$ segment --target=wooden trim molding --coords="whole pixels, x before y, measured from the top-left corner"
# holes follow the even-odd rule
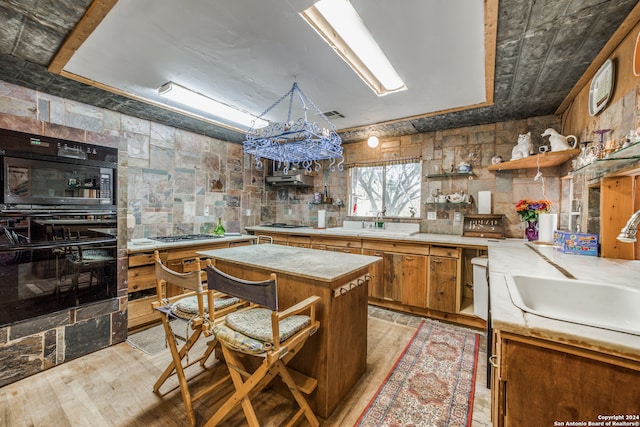
[[[65,66],[74,54],[84,42],[98,26],[119,0],[94,0],[75,28],[71,32],[62,45],[52,60],[48,67],[48,71],[55,74],[60,74]]]

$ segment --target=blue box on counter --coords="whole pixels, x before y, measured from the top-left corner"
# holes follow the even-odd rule
[[[598,256],[598,234],[580,233],[575,233],[559,230],[554,231],[554,238],[553,247],[566,254],[572,254],[592,256]]]

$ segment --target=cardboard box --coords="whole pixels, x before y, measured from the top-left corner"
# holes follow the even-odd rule
[[[566,231],[556,230],[554,233],[554,240],[553,245],[556,250],[566,254],[572,254],[592,256],[598,256],[598,234],[580,233],[573,233]]]

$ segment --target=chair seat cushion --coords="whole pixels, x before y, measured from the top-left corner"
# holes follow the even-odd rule
[[[256,340],[234,330],[225,324],[222,323],[215,326],[212,331],[217,340],[232,349],[247,354],[262,354],[269,350],[272,346],[271,344]]]
[[[190,296],[175,302],[171,307],[171,312],[176,316],[185,319],[191,319],[197,315],[198,315],[198,305],[197,296]],[[219,310],[223,309],[238,302],[240,299],[233,297],[226,298],[214,298],[214,309]],[[205,313],[208,313],[208,302],[206,294],[203,298],[204,308]]]
[[[273,335],[271,325],[271,310],[264,308],[255,308],[231,313],[225,318],[225,322],[217,325],[213,328],[213,333],[220,342],[237,351],[248,354],[261,354],[271,349],[273,345]],[[309,316],[301,315],[293,315],[280,321],[280,339],[281,343],[311,323]]]

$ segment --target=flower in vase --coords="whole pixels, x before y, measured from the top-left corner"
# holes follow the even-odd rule
[[[524,199],[519,201],[516,205],[516,211],[519,215],[522,221],[531,222],[537,221],[539,214],[544,213],[549,213],[553,202],[546,200],[540,200],[536,201],[527,199]]]

